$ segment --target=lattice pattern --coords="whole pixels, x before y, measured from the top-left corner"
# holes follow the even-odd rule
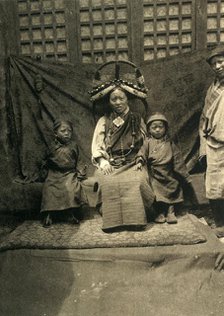
[[[224,1],[222,0],[207,0],[207,46],[212,46],[218,43],[224,43]]]
[[[17,0],[18,6],[20,41],[20,51],[22,55],[31,56],[40,55],[41,57],[65,61],[68,60],[68,47],[65,20],[65,0]]]
[[[127,7],[127,0],[79,0],[80,10],[80,20],[81,42],[82,61],[86,63],[97,62],[95,63],[100,63],[111,60],[118,59],[128,59],[128,25],[127,20],[128,16]]]
[[[193,0],[143,0],[144,10],[144,60],[151,60],[175,55],[181,52],[187,52],[193,49],[192,45],[194,34],[194,25],[195,21],[194,14],[194,5]]]

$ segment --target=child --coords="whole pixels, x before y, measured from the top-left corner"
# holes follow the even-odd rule
[[[155,223],[164,223],[165,221],[170,224],[174,224],[177,223],[177,219],[175,215],[174,205],[183,201],[183,194],[180,182],[181,178],[188,182],[189,182],[189,175],[180,152],[173,142],[170,141],[168,135],[168,122],[166,118],[163,114],[157,112],[148,119],[147,124],[148,138],[145,140],[143,145],[138,154],[136,161],[136,170],[141,169],[143,164],[147,164],[152,183],[152,185],[156,198],[155,208],[156,214]]]
[[[57,212],[62,212],[66,214],[69,222],[73,224],[77,224],[79,223],[78,219],[74,216],[73,212],[77,210],[83,204],[86,199],[84,195],[80,181],[80,175],[77,170],[77,165],[79,153],[78,146],[72,142],[73,127],[71,122],[62,120],[55,120],[53,128],[55,137],[55,141],[50,151],[46,161],[46,165],[48,170],[48,174],[44,184],[42,196],[41,212],[44,214],[43,226],[47,227],[51,225],[53,221],[53,214]]]

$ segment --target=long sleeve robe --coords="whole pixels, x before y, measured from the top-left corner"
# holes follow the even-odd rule
[[[138,159],[142,159],[148,167],[149,173],[151,176],[152,187],[156,197],[156,202],[162,202],[170,204],[178,203],[183,201],[183,194],[180,182],[180,178],[188,179],[189,175],[184,162],[180,151],[176,145],[168,140],[159,140],[152,138],[147,138],[144,143],[138,154]]]
[[[102,116],[99,120],[96,125],[93,137],[92,144],[92,161],[95,166],[99,167],[97,160],[99,158],[103,158],[109,161],[110,158],[109,145],[111,141],[109,134],[113,137],[113,143],[111,149],[113,153],[116,151],[116,156],[119,156],[119,149],[116,148],[120,145],[119,141],[124,137],[124,146],[126,151],[130,149],[132,139],[130,122],[124,129],[122,126],[117,128],[115,127],[111,128],[113,125],[112,119],[115,117],[110,118],[106,116]],[[135,113],[134,117],[137,122],[135,128],[137,132],[135,143],[135,147],[131,154],[132,158],[135,156],[142,144],[145,137],[145,125],[143,120]],[[129,111],[126,116],[130,115]]]
[[[48,174],[43,187],[41,208],[41,212],[48,211],[60,211],[72,208],[76,208],[83,204],[86,200],[80,181],[77,178],[77,165],[79,153],[78,146],[72,143],[68,145],[63,145],[59,143],[55,143],[52,147],[46,159],[46,166],[48,170]]]
[[[207,159],[206,182],[206,197],[209,199],[224,199],[224,81],[219,82],[217,79],[209,88],[206,95],[204,108],[201,116],[199,129],[200,139],[200,156],[206,155]]]
[[[100,187],[98,198],[98,204],[102,206],[103,226],[103,230],[119,227],[136,226],[145,226],[147,222],[146,215],[146,209],[151,207],[154,200],[154,195],[149,180],[146,168],[139,172],[134,171],[135,157],[143,142],[144,134],[144,126],[143,122],[137,114],[133,114],[131,121],[130,118],[131,113],[126,114],[128,115],[123,118],[125,122],[120,128],[113,125],[113,118],[105,116],[99,120],[94,133],[92,145],[92,160],[97,169],[95,174],[98,180]],[[114,172],[109,175],[104,175],[100,169],[96,158],[103,158],[110,162],[114,167]],[[135,126],[134,148],[130,149],[133,142],[133,123]]]

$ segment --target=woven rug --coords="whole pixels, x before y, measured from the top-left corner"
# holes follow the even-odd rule
[[[0,226],[0,240],[3,240],[5,236],[6,236],[11,232],[12,232],[14,228],[9,227],[5,225],[4,226]]]
[[[188,215],[184,215],[176,225],[162,224],[149,224],[144,231],[124,231],[113,233],[105,233],[101,230],[102,224],[102,220],[100,217],[94,219],[83,221],[80,225],[56,224],[48,228],[43,228],[40,222],[36,221],[26,221],[5,237],[3,241],[0,242],[0,250],[17,249],[25,248],[34,249],[73,249],[119,247],[142,247],[151,246],[174,245],[180,244],[185,245],[195,244],[205,242],[206,238],[202,235]]]
[[[15,218],[7,216],[1,216],[0,214],[0,241],[2,240],[10,233],[19,225],[18,220],[15,219]]]

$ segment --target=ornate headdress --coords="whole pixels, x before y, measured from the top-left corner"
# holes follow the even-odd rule
[[[135,64],[129,61],[110,61],[105,63],[98,68],[95,74],[94,82],[98,84],[94,86],[93,91],[88,91],[91,96],[91,101],[96,102],[94,101],[98,100],[102,98],[111,92],[114,88],[118,87],[139,98],[145,100],[147,96],[148,89],[145,87],[144,78],[139,68],[137,68]],[[123,80],[121,77],[120,65],[122,63],[130,66],[135,69],[134,77],[133,74],[129,74],[129,81],[127,74],[123,76]],[[101,77],[100,71],[105,67],[111,64],[115,64],[115,78],[111,79],[111,75],[102,75]]]

